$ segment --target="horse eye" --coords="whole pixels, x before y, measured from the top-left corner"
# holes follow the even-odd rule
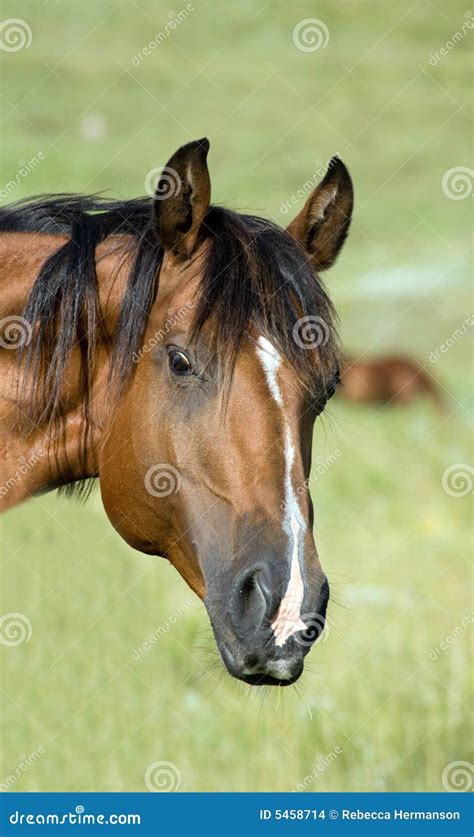
[[[183,376],[192,374],[192,365],[185,353],[179,350],[171,350],[168,355],[169,361],[169,366],[170,370],[174,375]]]

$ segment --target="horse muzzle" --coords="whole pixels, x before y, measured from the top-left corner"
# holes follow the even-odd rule
[[[258,563],[240,574],[232,586],[224,606],[221,598],[214,595],[206,597],[206,605],[220,653],[228,672],[234,677],[252,685],[292,685],[301,675],[304,668],[304,658],[324,630],[326,613],[329,596],[329,585],[324,575],[314,592],[305,588],[303,609],[295,614],[287,613],[283,602],[284,580],[276,580],[269,564]]]

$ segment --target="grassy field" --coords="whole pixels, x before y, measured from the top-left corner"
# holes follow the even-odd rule
[[[442,184],[446,171],[472,166],[470,131],[469,29],[464,4],[333,2],[277,4],[200,2],[171,30],[169,6],[161,2],[3,2],[2,18],[22,18],[31,30],[30,46],[1,54],[3,129],[0,187],[5,202],[42,191],[107,191],[117,196],[143,194],[146,173],[165,162],[177,145],[204,134],[210,136],[214,200],[289,222],[284,203],[337,151],[353,173],[357,201],[353,230],[341,258],[326,279],[340,311],[346,348],[373,356],[393,350],[415,355],[435,377],[447,397],[444,416],[424,402],[402,409],[358,408],[336,401],[316,428],[313,494],[316,513],[316,540],[333,589],[327,637],[312,650],[307,671],[296,690],[249,690],[223,674],[202,606],[166,562],[135,553],[114,533],[103,512],[98,493],[85,507],[50,494],[9,512],[1,521],[1,614],[19,612],[30,620],[31,639],[13,647],[1,644],[0,784],[15,790],[145,790],[144,773],[154,762],[171,761],[180,790],[442,791],[452,762],[473,761],[469,738],[472,685],[469,680],[469,634],[474,613],[469,548],[472,514],[470,494],[442,484],[447,467],[460,464],[473,481],[469,418],[472,407],[472,299],[469,286],[469,201]],[[314,15],[327,27],[328,44],[308,53],[294,46],[295,24]],[[155,630],[161,638],[149,651],[138,651]],[[159,46],[140,60],[145,46],[160,33]]]

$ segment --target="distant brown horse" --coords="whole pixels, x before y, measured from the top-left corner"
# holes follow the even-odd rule
[[[444,405],[441,394],[435,382],[427,372],[415,361],[404,357],[388,357],[376,359],[352,358],[346,356],[341,366],[341,380],[342,386],[339,391],[341,396],[358,403],[382,403],[407,404],[419,396],[428,396],[440,410]]]
[[[210,179],[207,165],[208,141],[203,139],[179,148],[162,172],[154,197],[118,202],[78,196],[52,196],[14,205],[0,211],[0,407],[1,433],[0,500],[4,509],[44,490],[62,486],[82,486],[85,479],[98,477],[105,509],[114,527],[135,549],[168,558],[206,605],[220,652],[230,674],[250,684],[291,684],[301,675],[306,652],[323,629],[330,588],[320,564],[312,532],[313,510],[307,487],[310,469],[313,425],[335,388],[338,372],[338,344],[332,305],[316,273],[332,265],[346,237],[352,212],[352,184],[345,166],[337,157],[287,232],[258,217],[243,215],[210,204]]]

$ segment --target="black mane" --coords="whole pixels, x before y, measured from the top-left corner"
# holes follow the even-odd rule
[[[23,316],[36,327],[35,338],[23,351],[22,360],[27,377],[39,383],[32,408],[36,422],[49,421],[60,416],[60,395],[65,369],[73,347],[79,346],[82,357],[82,385],[86,406],[92,381],[97,337],[104,329],[99,303],[95,256],[96,246],[110,236],[126,234],[132,237],[133,263],[131,267],[115,334],[109,336],[113,354],[111,363],[117,383],[122,387],[129,380],[135,367],[132,359],[140,351],[151,307],[158,291],[163,249],[156,239],[151,225],[152,198],[141,198],[124,201],[112,201],[93,196],[67,195],[46,196],[22,201],[0,210],[0,231],[68,235],[68,239],[43,265],[33,285]],[[275,224],[261,218],[236,213],[218,206],[210,206],[204,225],[212,240],[198,294],[194,324],[196,335],[209,320],[214,347],[225,376],[231,370],[244,336],[252,325],[268,336],[293,367],[300,380],[313,391],[326,385],[333,375],[338,349],[336,318],[331,302],[299,245]],[[316,317],[324,322],[324,335],[315,352],[306,350],[293,338],[293,330],[300,317]]]

